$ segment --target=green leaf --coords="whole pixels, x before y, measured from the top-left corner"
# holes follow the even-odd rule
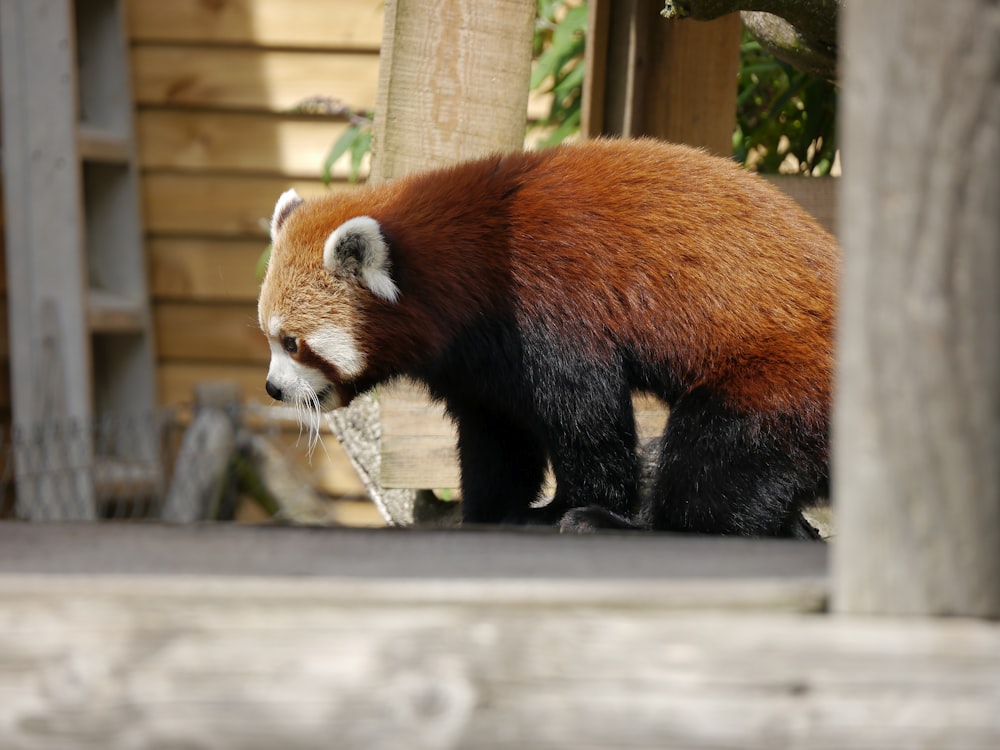
[[[344,154],[351,150],[352,154],[357,141],[362,134],[361,127],[351,124],[347,128],[333,144],[324,161],[322,169],[322,179],[325,185],[329,185],[332,179],[332,171],[334,163]]]
[[[349,176],[349,181],[353,183],[359,178],[360,172],[364,157],[371,151],[372,133],[369,129],[359,133],[357,137],[351,145],[351,166]]]

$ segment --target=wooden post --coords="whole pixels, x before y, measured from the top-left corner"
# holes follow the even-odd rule
[[[493,0],[484,4],[461,0],[387,0],[376,110],[374,154],[371,179],[380,180],[501,150],[515,150],[523,147],[531,65],[531,48],[535,3],[528,0]]]
[[[732,153],[741,24],[738,13],[707,22],[666,20],[659,16],[663,0],[591,0],[589,7],[587,74],[583,107],[582,129],[589,137],[604,133],[629,137],[646,135],[704,147],[725,157]]]
[[[488,3],[471,3],[464,0],[389,0],[386,4],[370,181],[379,181],[492,152],[519,150],[524,143],[531,65],[531,48],[536,4],[530,0],[498,0]],[[435,485],[422,483],[415,486],[387,488],[380,477],[393,475],[395,455],[386,455],[382,446],[397,444],[417,408],[430,433],[451,435],[450,446],[455,444],[454,430],[445,418],[441,405],[431,404],[423,394],[407,393],[408,386],[382,389],[378,401],[359,399],[333,416],[335,428],[348,435],[348,423],[365,424],[364,434],[379,435],[373,461],[365,450],[352,457],[368,487],[370,495],[390,524],[410,525],[422,514],[421,505],[430,493],[413,492]]]
[[[18,481],[17,515],[21,518],[75,520],[96,518],[96,505],[88,474],[92,461],[89,431],[91,422],[90,339],[84,315],[85,273],[80,196],[81,170],[76,153],[77,97],[75,87],[76,46],[72,5],[66,0],[0,0],[0,40],[3,100],[3,159],[10,343],[11,391],[14,422],[24,440],[39,445],[18,452],[16,466]]]
[[[996,1],[881,0],[847,3],[844,30],[846,69],[843,124],[845,163],[840,231],[845,253],[841,316],[833,482],[840,534],[833,549],[834,608],[846,613],[1000,616],[1000,170],[1000,21]]]

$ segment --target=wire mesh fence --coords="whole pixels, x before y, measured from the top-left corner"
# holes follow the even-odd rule
[[[0,517],[27,520],[94,520],[100,518],[138,518],[155,517],[164,485],[164,467],[169,465],[167,432],[175,422],[169,412],[147,415],[123,417],[105,416],[93,421],[61,420],[26,427],[20,426],[7,430],[0,441],[1,484]]]
[[[305,448],[297,438],[298,426],[293,416],[279,409],[247,409],[236,403],[232,409],[190,410],[163,410],[154,414],[104,416],[92,421],[66,420],[0,431],[0,520],[51,521],[110,520],[155,520],[179,523],[236,519],[242,503],[256,506],[255,517],[327,524],[335,517],[330,505],[339,498],[331,497],[301,463]]]

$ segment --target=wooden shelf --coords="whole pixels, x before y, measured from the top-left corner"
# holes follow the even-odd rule
[[[144,332],[148,324],[146,305],[143,301],[127,297],[103,290],[91,289],[88,296],[87,322],[91,333],[101,333],[140,334]]]
[[[100,127],[83,124],[77,126],[77,147],[81,160],[117,164],[128,164],[131,154],[131,143],[128,137]]]

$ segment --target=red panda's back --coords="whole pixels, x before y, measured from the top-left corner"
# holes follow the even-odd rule
[[[689,148],[647,140],[639,141],[599,141],[538,155],[511,206],[511,242],[520,302],[529,317],[544,320],[592,347],[625,343],[646,350],[657,350],[691,381],[722,383],[755,399],[765,391],[802,393],[807,400],[829,390],[838,252],[835,241],[793,201],[758,176],[747,174],[738,165]]]

